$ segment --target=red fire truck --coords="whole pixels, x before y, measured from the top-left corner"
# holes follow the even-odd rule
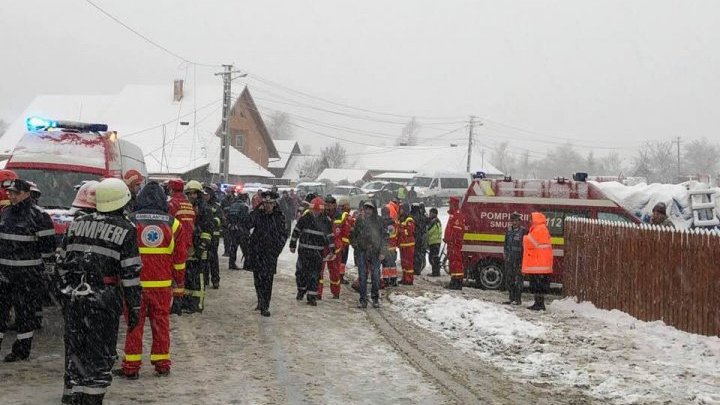
[[[508,178],[499,180],[474,179],[466,193],[461,209],[466,221],[463,248],[462,247],[466,279],[474,280],[476,287],[487,289],[499,289],[504,287],[504,269],[503,262],[504,236],[509,224],[509,215],[516,211],[520,214],[525,226],[529,228],[531,212],[542,212],[546,217],[548,226],[552,239],[554,258],[554,272],[551,279],[555,288],[562,280],[564,248],[564,219],[570,217],[579,217],[615,221],[639,223],[640,220],[608,198],[591,182],[579,181],[560,178],[553,180],[513,180]]]

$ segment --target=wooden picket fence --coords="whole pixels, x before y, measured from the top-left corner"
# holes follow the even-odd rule
[[[563,285],[564,295],[577,297],[578,301],[590,301],[598,308],[619,310],[645,321],[660,320],[681,330],[699,334],[720,336],[720,232],[704,230],[677,230],[646,225],[624,224],[596,220],[568,218],[565,224],[565,243]]]

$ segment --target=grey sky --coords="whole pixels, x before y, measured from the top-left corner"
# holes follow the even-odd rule
[[[272,1],[202,0],[120,1],[96,0],[97,4],[157,42],[193,61],[208,63],[234,62],[237,67],[297,90],[366,109],[406,115],[467,118],[470,113],[506,125],[532,130],[534,135],[491,124],[479,129],[480,142],[511,141],[516,148],[545,149],[553,144],[533,142],[541,134],[570,139],[580,145],[597,144],[628,149],[636,147],[643,139],[668,139],[674,137],[719,139],[720,115],[716,111],[720,103],[720,3],[713,1],[591,1],[569,0],[543,1]],[[0,119],[13,120],[38,93],[92,94],[115,93],[125,84],[163,84],[186,72],[183,63],[137,38],[81,0],[0,0],[0,41],[3,58],[0,69]],[[306,109],[301,114],[327,123],[399,135],[399,125],[348,120]],[[250,89],[261,107],[284,108],[267,100],[287,92],[249,80]],[[422,134],[428,138],[460,126],[447,119]],[[198,83],[219,84],[212,68],[197,67]],[[460,142],[463,131],[448,137]],[[338,136],[349,139],[356,135],[340,132]]]

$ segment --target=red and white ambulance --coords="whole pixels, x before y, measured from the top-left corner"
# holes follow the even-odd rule
[[[474,280],[477,287],[487,289],[499,289],[504,287],[504,265],[503,256],[505,233],[510,224],[509,215],[515,211],[519,213],[525,226],[529,228],[531,212],[541,212],[546,216],[548,228],[552,238],[554,258],[554,272],[551,279],[555,288],[562,282],[564,247],[564,219],[570,217],[578,217],[625,222],[639,223],[640,220],[611,200],[590,182],[560,178],[553,180],[514,180],[507,178],[498,180],[474,179],[467,191],[460,210],[465,215],[465,226],[464,243],[462,248],[466,279]]]
[[[128,170],[135,170],[147,179],[147,173],[142,150],[134,144],[119,138],[116,132],[108,130],[108,126],[104,124],[93,124],[65,121],[49,120],[31,116],[27,121],[28,130],[17,143],[5,167],[16,172],[20,178],[35,182],[42,192],[40,203],[52,218],[58,235],[62,234],[72,220],[74,210],[71,205],[76,193],[75,186],[86,180],[99,180],[106,177],[121,178]]]

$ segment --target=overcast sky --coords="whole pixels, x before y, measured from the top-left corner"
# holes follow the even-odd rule
[[[379,112],[420,117],[424,137],[433,137],[461,127],[471,113],[487,121],[478,131],[479,141],[490,145],[507,139],[515,147],[543,151],[568,138],[586,153],[588,144],[630,150],[646,139],[700,138],[719,140],[720,116],[720,1],[599,1],[564,0],[548,1],[348,1],[128,0],[124,1],[92,0],[116,17],[184,58],[203,64],[232,63],[249,74],[248,83],[261,108],[284,109],[278,100],[290,99],[287,109],[322,123],[392,135],[400,132],[401,124],[378,121],[405,121],[403,117],[354,112],[370,119],[353,119],[308,108],[298,113],[298,96],[280,87],[250,79],[255,76],[329,100]],[[0,41],[3,56],[0,65],[0,119],[13,120],[37,94],[115,94],[126,84],[169,84],[178,76],[195,73],[199,83],[220,84],[213,68],[185,64],[130,33],[82,0],[0,0]],[[359,134],[325,127],[324,131],[349,140]],[[350,111],[305,98],[304,102],[315,107]],[[445,136],[450,141],[462,141],[464,130]],[[368,137],[369,142],[392,143],[381,137]]]

